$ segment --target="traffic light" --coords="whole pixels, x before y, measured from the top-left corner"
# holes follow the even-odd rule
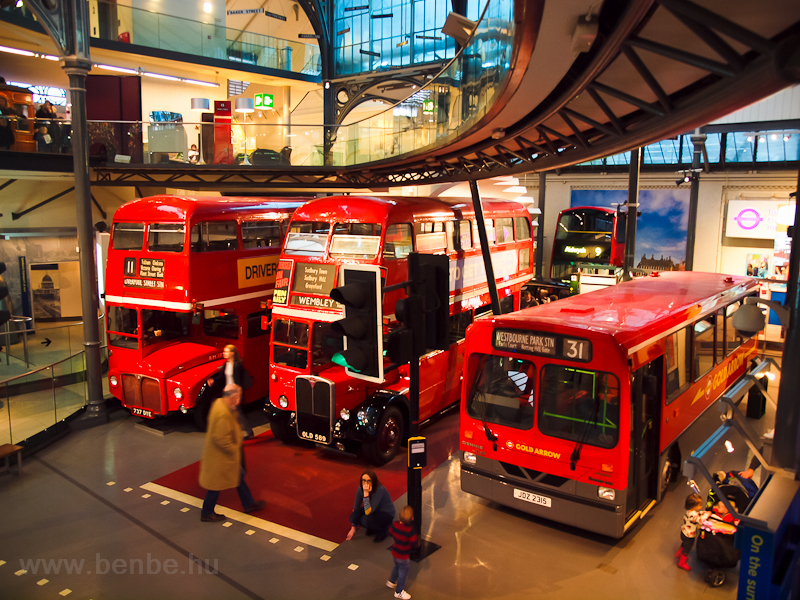
[[[344,318],[332,323],[332,329],[344,337],[344,350],[334,355],[333,362],[345,367],[348,374],[353,377],[379,383],[384,381],[383,360],[381,268],[376,265],[353,265],[340,266],[339,286],[331,291],[330,298],[344,306]]]
[[[392,332],[388,342],[388,354],[391,361],[396,364],[403,364],[416,360],[429,349],[449,349],[449,258],[445,255],[435,255],[412,253],[409,256],[409,280],[411,291],[408,297],[398,300],[395,306],[395,315],[402,327]]]
[[[412,282],[417,283],[417,292],[424,297],[425,331],[425,345],[427,349],[447,350],[450,344],[449,329],[450,306],[449,301],[449,259],[447,255],[417,254],[415,258],[410,261],[410,278]]]
[[[2,275],[6,270],[6,266],[4,262],[0,262],[0,304],[7,305],[3,300],[8,294],[8,288]],[[8,309],[4,308],[0,310],[0,325],[3,325],[9,321],[11,317],[11,313]]]

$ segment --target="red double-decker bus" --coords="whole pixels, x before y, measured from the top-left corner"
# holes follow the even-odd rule
[[[379,465],[393,458],[408,430],[408,366],[387,373],[384,383],[373,383],[349,377],[343,367],[330,362],[334,354],[342,350],[342,339],[330,331],[331,323],[342,318],[342,308],[329,297],[336,286],[339,266],[346,263],[380,265],[385,287],[408,280],[408,253],[448,254],[450,261],[450,349],[423,355],[420,368],[420,421],[425,421],[458,401],[465,329],[477,318],[491,314],[490,300],[478,235],[478,226],[486,227],[503,313],[518,309],[520,287],[532,277],[532,243],[530,215],[522,205],[512,202],[485,201],[485,224],[477,224],[471,204],[455,199],[345,196],[311,200],[294,213],[281,257],[273,299],[270,401],[266,407],[275,437],[288,442],[300,437],[342,450],[356,450],[360,445],[369,459]],[[397,325],[393,314],[396,301],[406,294],[400,290],[383,294],[384,335]],[[329,419],[326,433],[319,434],[319,418]]]
[[[235,344],[255,382],[245,395],[247,402],[266,396],[269,380],[262,366],[268,361],[268,331],[262,327],[262,318],[269,316],[261,304],[271,297],[281,248],[292,212],[305,200],[224,197],[194,198],[163,195],[135,200],[120,207],[114,215],[106,271],[106,300],[110,392],[135,415],[150,418],[176,411],[186,412],[194,407],[198,423],[202,425],[207,409],[206,381],[222,363],[222,350],[226,344]]]
[[[611,209],[596,207],[576,207],[561,211],[558,217],[551,259],[551,279],[569,285],[580,269],[589,272],[623,266],[625,245],[626,213]],[[574,285],[573,292],[577,293]]]
[[[467,333],[460,430],[462,490],[531,514],[613,537],[620,537],[658,501],[679,469],[681,458],[690,455],[684,433],[746,369],[757,351],[757,339],[744,337],[732,327],[732,317],[747,295],[757,295],[758,285],[754,279],[698,272],[668,272],[475,323]]]

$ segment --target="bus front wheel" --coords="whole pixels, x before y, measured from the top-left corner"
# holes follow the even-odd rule
[[[286,444],[290,444],[297,442],[298,438],[295,429],[290,426],[288,421],[288,417],[280,417],[270,421],[270,428],[275,438]]]
[[[379,422],[374,439],[364,443],[364,453],[367,459],[374,464],[379,466],[391,461],[397,453],[402,442],[404,430],[404,420],[403,415],[397,407],[389,407],[382,416]]]

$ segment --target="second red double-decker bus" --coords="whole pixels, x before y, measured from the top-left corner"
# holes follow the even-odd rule
[[[268,331],[262,327],[262,318],[268,316],[261,303],[271,297],[280,251],[292,211],[304,200],[223,197],[195,198],[164,195],[131,201],[115,212],[106,270],[106,301],[109,356],[109,385],[111,393],[135,415],[149,418],[194,408],[199,425],[203,423],[209,394],[204,394],[207,380],[222,363],[222,350],[227,343],[236,346],[255,382],[245,394],[247,402],[266,396],[269,382],[264,367],[268,357]]]
[[[559,212],[551,259],[551,279],[570,285],[573,276],[580,270],[590,272],[623,266],[624,260],[626,213],[617,210],[597,207],[575,207]],[[577,293],[576,286],[572,286],[573,293]]]
[[[455,199],[344,196],[311,200],[294,213],[280,261],[273,302],[270,402],[265,406],[275,435],[286,442],[299,437],[341,449],[362,447],[367,457],[378,465],[392,459],[408,430],[408,367],[390,371],[381,385],[352,378],[330,360],[342,347],[341,337],[331,333],[331,323],[342,318],[342,308],[329,297],[336,285],[340,264],[351,263],[380,265],[385,287],[408,279],[408,255],[412,251],[450,256],[450,330],[452,343],[449,350],[431,352],[420,359],[420,418],[423,422],[458,401],[465,329],[478,317],[492,313],[477,228],[486,228],[503,313],[519,308],[519,290],[532,277],[532,244],[530,215],[522,205],[512,202],[485,202],[485,223],[477,224],[471,204]],[[396,301],[405,295],[401,290],[383,294],[384,334],[397,324],[393,315]],[[327,419],[326,433],[320,434],[319,419]]]
[[[461,489],[528,513],[612,537],[620,537],[660,499],[682,460],[693,448],[681,448],[685,432],[724,391],[744,373],[757,350],[757,339],[744,337],[732,327],[732,317],[747,295],[757,294],[759,284],[753,279],[709,273],[668,272],[475,323],[467,333],[461,414]]]

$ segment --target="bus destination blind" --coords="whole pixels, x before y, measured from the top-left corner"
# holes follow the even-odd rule
[[[590,363],[592,354],[592,346],[590,341],[578,338],[572,338],[555,334],[513,329],[495,329],[493,333],[492,346],[497,350],[512,352],[520,352],[529,354]]]

